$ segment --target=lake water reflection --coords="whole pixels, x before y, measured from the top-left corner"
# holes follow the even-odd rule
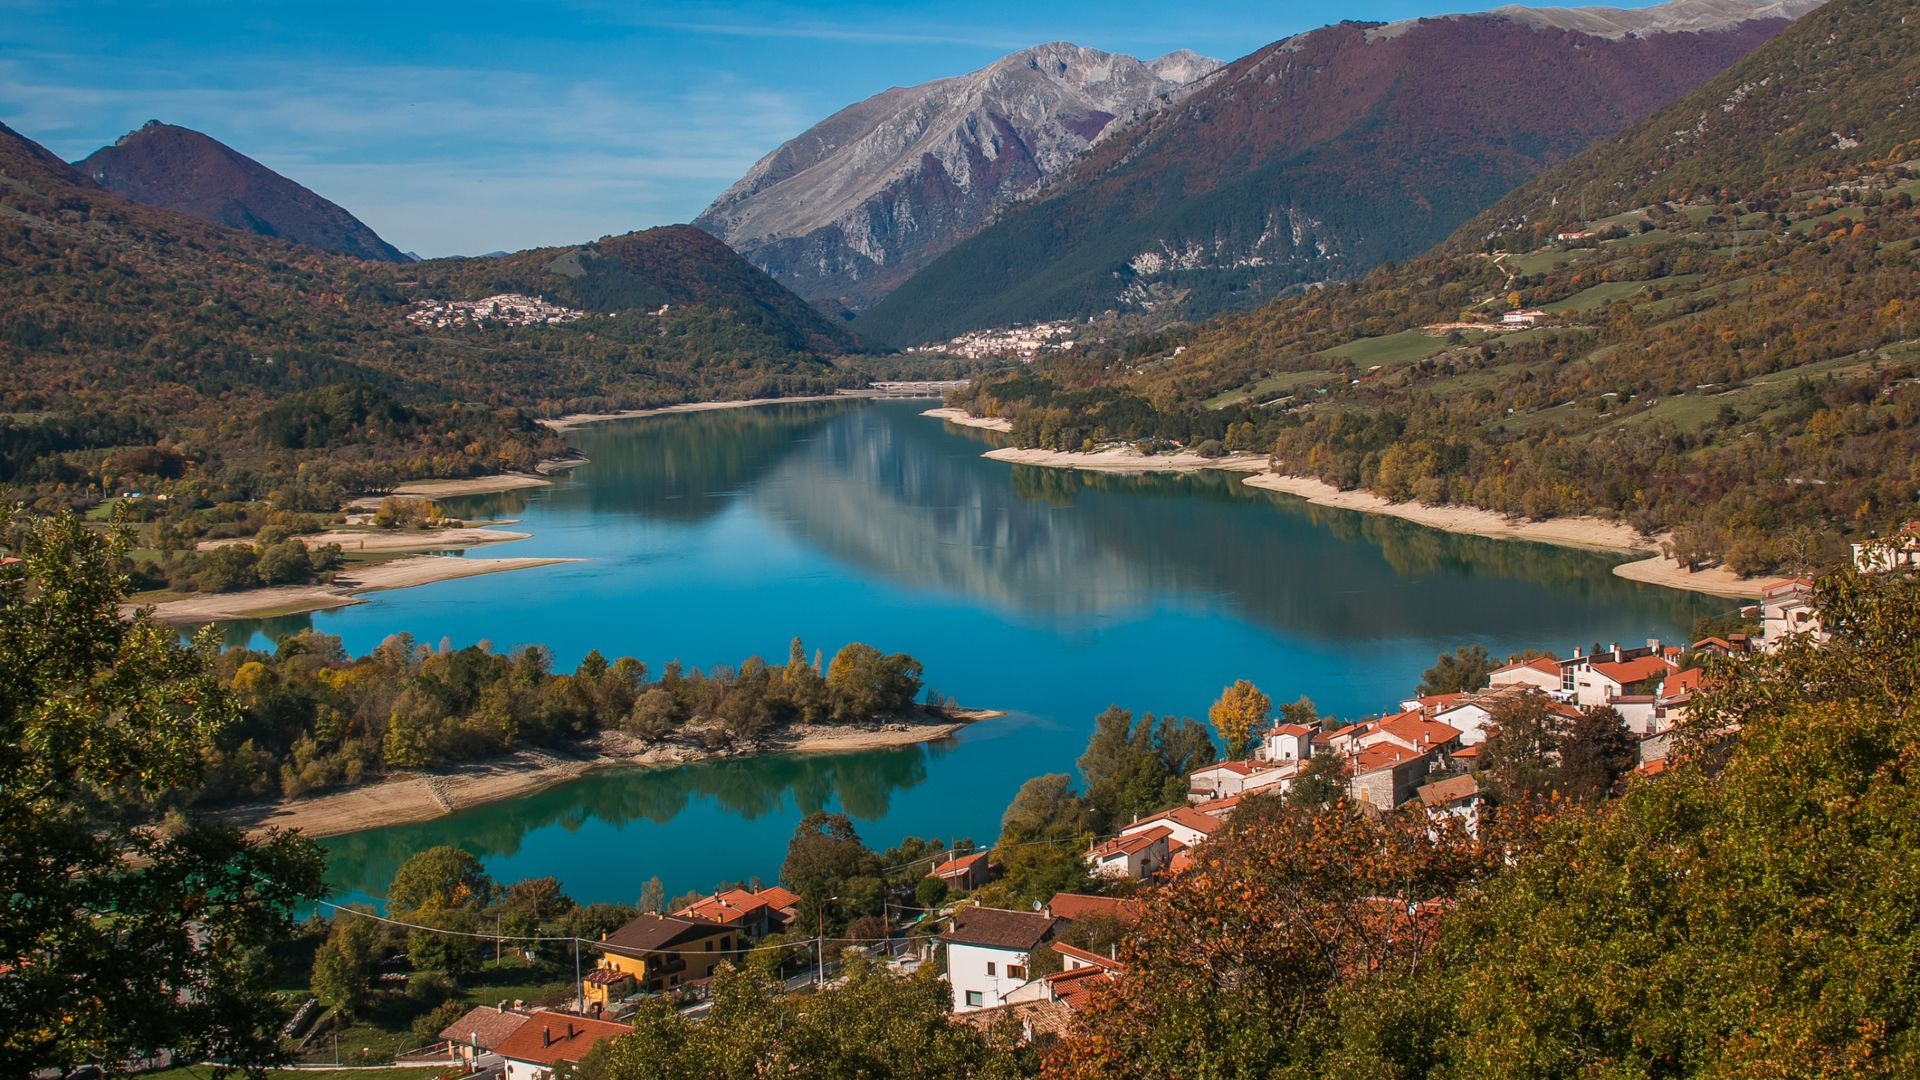
[[[1249,676],[1278,700],[1305,694],[1334,713],[1354,716],[1392,705],[1440,650],[1477,640],[1496,653],[1682,635],[1695,615],[1726,604],[1616,579],[1605,558],[1536,545],[1457,536],[1248,489],[1229,475],[1127,477],[1008,466],[979,458],[994,436],[921,418],[919,401],[759,407],[607,424],[574,433],[590,461],[551,488],[458,501],[457,514],[517,519],[534,538],[498,547],[499,554],[578,557],[586,561],[381,594],[354,609],[231,627],[231,640],[262,640],[311,625],[362,653],[400,630],[428,643],[546,644],[565,667],[589,650],[704,667],[757,655],[781,659],[793,634],[830,654],[851,639],[921,658],[929,686],[964,703],[1011,711],[935,747],[823,757],[783,757],[601,774],[515,802],[329,841],[334,879],[345,893],[377,897],[404,855],[437,842],[467,845],[505,879],[554,874],[580,899],[631,901],[655,873],[673,893],[756,875],[771,880],[797,818],[818,807],[848,811],[874,847],[910,834],[989,839],[1018,784],[1039,772],[1071,772],[1094,715],[1108,705],[1199,716],[1224,683]]]

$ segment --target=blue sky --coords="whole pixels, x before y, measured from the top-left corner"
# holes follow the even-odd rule
[[[202,130],[347,207],[399,247],[434,256],[572,242],[691,218],[763,153],[837,109],[884,89],[964,73],[1027,45],[1056,39],[1149,58],[1181,47],[1230,60],[1286,35],[1339,19],[1391,19],[1477,7],[1405,0],[1155,2],[1076,0],[1040,4],[990,0],[903,5],[866,2],[604,3],[589,2],[328,4],[90,3],[79,0],[0,0],[0,120],[73,160],[152,118]]]

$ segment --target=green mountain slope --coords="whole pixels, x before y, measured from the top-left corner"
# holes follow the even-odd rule
[[[469,474],[523,466],[562,447],[532,417],[568,411],[638,407],[697,399],[823,391],[849,380],[834,360],[852,345],[847,333],[709,237],[691,228],[653,230],[562,251],[405,265],[366,262],[237,231],[112,195],[16,132],[0,131],[0,370],[0,487],[25,498],[88,503],[104,490],[174,488],[185,498],[241,499],[267,494],[296,474],[312,484],[354,488],[404,476]],[[590,317],[560,325],[422,328],[406,318],[419,299],[470,300],[510,289],[589,309]],[[266,432],[262,419],[276,402],[300,394],[294,417]]]
[[[1602,513],[1671,538],[1690,562],[1722,559],[1741,572],[1819,565],[1845,553],[1841,542],[1920,516],[1920,265],[1919,111],[1913,101],[1920,30],[1909,5],[1882,0],[1835,0],[1675,106],[1545,175],[1465,228],[1436,254],[1253,312],[1065,358],[976,391],[973,408],[1013,416],[1020,441],[1076,449],[1084,439],[1164,439],[1272,452],[1278,468],[1403,499],[1466,504],[1531,516]],[[1541,312],[1529,328],[1499,325],[1512,308]],[[1705,115],[1712,138],[1675,137]],[[1835,92],[1872,105],[1839,105]]]
[[[1249,306],[1306,283],[1343,279],[1426,249],[1520,182],[1687,92],[1788,24],[1783,18],[1752,20],[1715,32],[1602,38],[1499,16],[1465,16],[1383,26],[1347,22],[1278,42],[1217,72],[1183,101],[1098,145],[1043,198],[1013,210],[924,269],[859,320],[863,333],[900,344],[945,338],[963,330],[1145,307],[1200,315]]]

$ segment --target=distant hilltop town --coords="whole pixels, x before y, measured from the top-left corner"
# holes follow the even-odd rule
[[[1077,342],[1071,337],[1075,323],[1062,321],[1035,324],[1031,326],[976,331],[961,335],[944,343],[908,348],[906,352],[942,353],[977,359],[988,357],[1007,357],[1030,361],[1043,352],[1072,350]]]
[[[538,297],[514,293],[503,293],[472,301],[446,301],[431,299],[416,301],[407,316],[408,321],[421,327],[442,328],[469,326],[484,327],[490,325],[518,326],[565,323],[585,318],[586,312],[551,303]]]

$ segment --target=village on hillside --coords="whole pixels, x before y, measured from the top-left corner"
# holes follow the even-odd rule
[[[517,293],[502,293],[471,301],[455,301],[428,299],[416,300],[406,316],[408,322],[423,328],[485,327],[492,326],[525,326],[545,324],[563,324],[585,318],[587,312],[555,304],[538,297]]]
[[[1274,720],[1244,759],[1217,762],[1189,773],[1186,803],[1134,821],[1082,853],[1090,881],[1122,895],[1061,892],[1029,911],[978,906],[964,898],[994,880],[1000,868],[993,849],[955,851],[933,859],[926,873],[958,901],[908,919],[914,927],[945,926],[938,931],[864,943],[861,950],[904,974],[934,963],[950,988],[953,1017],[983,1027],[1011,1015],[1025,1039],[1044,1045],[1060,1036],[1094,989],[1127,976],[1116,950],[1094,951],[1064,941],[1076,921],[1101,920],[1125,927],[1141,915],[1138,890],[1191,871],[1196,855],[1248,798],[1285,794],[1317,760],[1337,759],[1350,802],[1370,813],[1419,813],[1436,823],[1449,816],[1474,834],[1484,802],[1476,760],[1502,707],[1523,700],[1570,718],[1603,707],[1617,712],[1636,746],[1635,774],[1653,776],[1665,769],[1675,735],[1703,681],[1698,659],[1773,653],[1795,640],[1825,643],[1809,579],[1774,581],[1743,615],[1759,632],[1711,636],[1684,646],[1656,641],[1518,658],[1493,669],[1480,690],[1405,697],[1383,716],[1348,724],[1314,726]],[[590,945],[596,955],[580,979],[572,1011],[507,1002],[474,1008],[439,1033],[441,1041],[423,1054],[474,1070],[497,1068],[506,1080],[541,1080],[581,1059],[597,1041],[634,1030],[623,1022],[641,999],[663,995],[683,1000],[690,1011],[705,1009],[713,976],[776,935],[813,929],[797,925],[802,897],[785,887],[726,889],[664,914],[642,914]],[[1854,546],[1855,567],[1866,574],[1920,566],[1920,521],[1889,541]],[[820,938],[813,938],[814,966],[787,979],[790,990],[828,982],[833,965]]]

